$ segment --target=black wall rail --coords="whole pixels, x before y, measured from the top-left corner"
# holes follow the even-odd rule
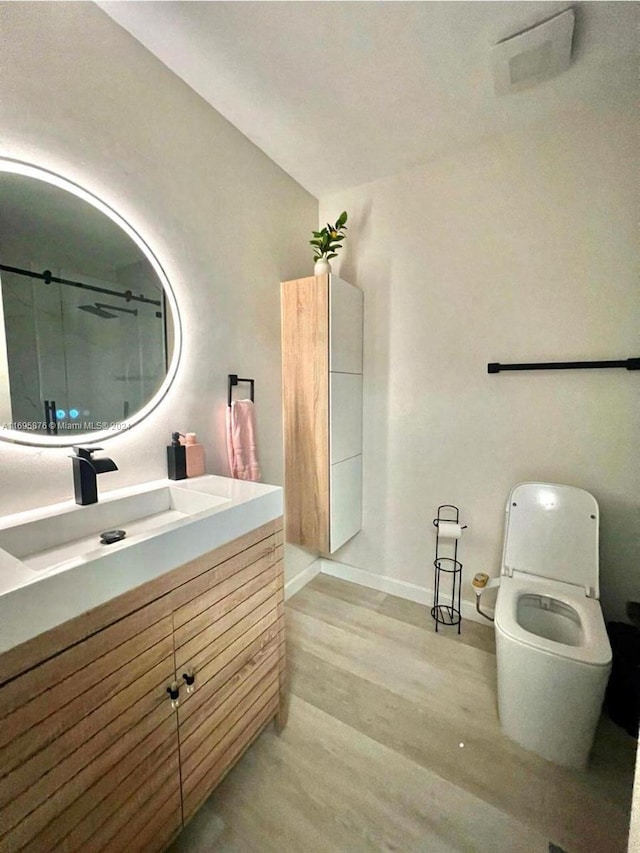
[[[254,401],[255,379],[242,378],[235,374],[228,374],[228,406],[231,407],[232,403],[232,388],[238,385],[239,382],[244,383],[250,383],[250,399],[253,403]]]
[[[640,370],[640,358],[629,358],[621,360],[593,361],[558,362],[532,363],[512,364],[488,363],[487,367],[488,373],[492,374],[504,371],[543,370],[574,369],[600,369],[623,368],[629,370]]]

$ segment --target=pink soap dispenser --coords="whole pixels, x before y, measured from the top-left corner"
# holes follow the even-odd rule
[[[184,444],[186,453],[186,469],[187,477],[195,477],[203,475],[205,471],[204,447],[196,442],[196,433],[190,433],[186,433],[184,437],[180,442]]]

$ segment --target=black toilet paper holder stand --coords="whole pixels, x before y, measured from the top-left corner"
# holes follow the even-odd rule
[[[434,562],[434,603],[431,609],[431,615],[435,622],[436,633],[439,625],[457,626],[459,635],[461,631],[461,585],[463,564],[458,560],[458,539],[453,539],[452,547],[453,553],[448,555],[444,553],[447,548],[445,542],[450,542],[440,537],[439,523],[448,523],[459,524],[459,508],[453,505],[440,505],[433,523],[436,528],[436,550]],[[450,593],[447,592],[446,586],[450,586]],[[450,543],[447,550],[451,550]],[[463,524],[462,529],[467,527]]]

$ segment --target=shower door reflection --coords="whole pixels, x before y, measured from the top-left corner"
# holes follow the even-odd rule
[[[52,276],[84,284],[88,288],[71,286],[4,270],[0,273],[10,410],[2,412],[2,420],[15,428],[39,434],[64,434],[89,432],[107,428],[126,428],[127,416],[141,409],[159,388],[165,376],[167,359],[162,290],[153,279],[145,279],[145,270],[138,263],[118,271],[121,294],[147,292],[145,303],[113,295],[114,284],[79,272],[64,270],[50,270]],[[46,402],[54,403],[55,418],[47,411]]]

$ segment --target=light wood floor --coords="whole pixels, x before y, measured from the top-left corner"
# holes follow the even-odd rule
[[[492,627],[464,621],[460,638],[451,628],[435,633],[426,607],[321,575],[288,601],[286,612],[291,694],[290,722],[281,736],[267,728],[170,849],[174,853],[276,853],[355,853],[359,851],[475,851],[486,853],[549,853],[549,841],[570,853],[625,852],[636,742],[607,720],[601,720],[589,770],[581,773],[560,769],[509,741],[500,731],[496,708],[495,652]]]

